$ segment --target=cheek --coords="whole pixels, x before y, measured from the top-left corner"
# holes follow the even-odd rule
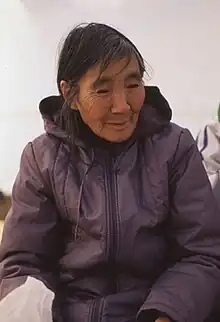
[[[96,97],[89,97],[80,102],[80,112],[84,118],[85,118],[90,122],[98,121],[104,118],[108,113],[109,108],[108,110],[109,103],[104,100],[100,98]]]
[[[134,112],[139,112],[141,109],[144,103],[145,97],[145,89],[141,87],[141,88],[136,90],[132,93],[130,95],[129,99],[130,105],[131,105]]]

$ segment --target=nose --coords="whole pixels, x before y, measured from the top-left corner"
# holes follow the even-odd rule
[[[121,92],[118,92],[113,95],[112,108],[111,112],[115,114],[118,113],[124,113],[131,109],[127,101],[127,99],[125,94],[122,90]]]

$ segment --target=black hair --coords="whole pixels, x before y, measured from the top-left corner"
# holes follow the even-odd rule
[[[76,135],[82,122],[79,112],[73,110],[69,107],[78,90],[78,83],[82,76],[91,68],[100,63],[101,65],[100,74],[105,70],[112,61],[125,57],[128,57],[128,64],[134,54],[136,57],[139,65],[141,77],[143,77],[145,71],[145,63],[142,56],[134,44],[130,40],[117,30],[107,25],[99,23],[90,23],[88,24],[81,24],[72,29],[63,43],[58,62],[57,84],[60,94],[62,95],[60,86],[60,82],[63,80],[67,82],[70,88],[68,95],[68,100],[64,103],[61,114],[62,124],[66,131],[71,137]]]

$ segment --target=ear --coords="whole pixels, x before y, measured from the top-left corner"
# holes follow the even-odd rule
[[[69,85],[66,81],[62,80],[60,83],[60,89],[63,96],[66,102],[69,98],[70,91],[70,87]],[[79,108],[79,103],[77,97],[77,96],[76,94],[71,104],[71,108],[75,110],[78,110]]]
[[[66,81],[62,80],[60,82],[60,89],[65,101],[68,100],[69,90],[70,92],[70,87],[68,83]]]

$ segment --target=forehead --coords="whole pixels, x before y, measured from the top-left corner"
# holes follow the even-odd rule
[[[96,66],[89,69],[86,74],[82,77],[81,81],[85,84],[89,85],[90,84],[94,84],[98,79],[106,81],[113,81],[118,79],[118,80],[122,79],[123,80],[133,75],[140,75],[140,70],[138,62],[135,56],[130,59],[126,57],[125,57],[118,60],[111,62],[105,70],[100,74],[101,63],[96,65]]]

